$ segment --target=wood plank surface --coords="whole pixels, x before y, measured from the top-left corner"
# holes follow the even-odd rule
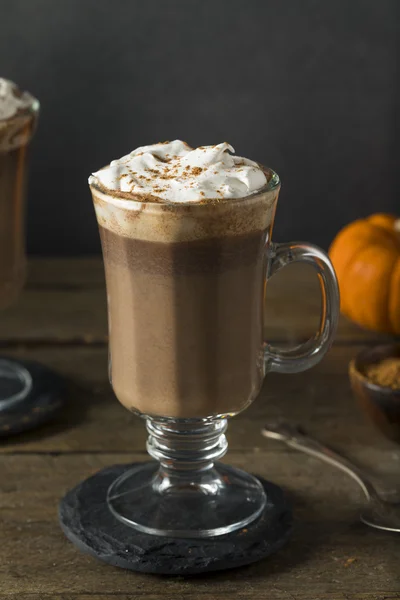
[[[190,598],[201,598],[201,600],[216,600],[228,597],[222,592],[206,592],[202,590],[196,595],[197,580],[193,580],[193,585],[185,589],[182,593],[175,590],[170,594],[168,590],[170,584],[167,584],[161,593],[154,593],[145,589],[145,586],[138,586],[134,592],[126,593],[115,592],[109,593],[96,593],[38,594],[33,593],[23,594],[0,594],[0,600],[8,600],[12,599],[25,600],[136,600],[170,600],[186,600]],[[283,591],[278,587],[265,586],[263,590],[255,590],[253,586],[247,585],[243,591],[238,587],[230,597],[240,600],[354,600],[398,600],[400,596],[395,592],[385,592],[357,593],[347,592],[319,593],[315,596],[313,592],[305,592],[298,591],[293,594]]]
[[[243,600],[400,600],[400,536],[368,529],[357,517],[363,499],[357,485],[343,474],[315,460],[260,437],[260,429],[265,420],[283,417],[302,424],[310,433],[352,457],[390,485],[399,485],[400,447],[385,440],[363,417],[354,401],[347,377],[348,362],[362,346],[383,339],[342,320],[337,342],[322,362],[309,372],[293,375],[268,374],[260,396],[247,411],[230,420],[228,431],[229,451],[225,461],[260,474],[283,486],[294,504],[295,532],[287,546],[271,558],[238,570],[191,578],[165,578],[126,572],[106,565],[78,552],[62,533],[56,520],[59,497],[81,480],[107,465],[146,459],[144,422],[119,405],[108,382],[107,365],[105,290],[101,259],[57,260],[33,260],[27,285],[19,303],[0,317],[0,346],[2,354],[38,361],[55,369],[66,379],[66,406],[53,422],[31,432],[0,440],[0,600],[122,600],[141,599],[152,600],[189,598],[201,600],[237,597]],[[268,339],[291,343],[309,336],[316,328],[319,299],[317,286],[311,270],[291,267],[270,281],[268,293]]]
[[[166,578],[130,573],[103,565],[94,559],[81,554],[64,537],[57,524],[57,505],[59,497],[77,482],[107,465],[126,461],[126,455],[83,454],[79,456],[59,455],[3,456],[0,466],[2,533],[0,552],[1,589],[14,593],[36,592],[45,594],[60,593],[128,593],[146,596],[146,591],[160,595],[168,593],[170,598],[191,591],[201,598],[203,593],[212,593],[216,597],[229,597],[239,589],[250,598],[269,598],[269,590],[283,590],[290,599],[300,590],[305,591],[310,587],[315,595],[342,592],[351,589],[361,592],[377,593],[399,591],[398,564],[400,550],[397,536],[371,530],[358,521],[360,492],[339,472],[333,471],[327,476],[325,467],[313,459],[295,455],[284,461],[281,453],[249,454],[232,452],[230,458],[232,463],[252,470],[270,478],[285,488],[293,500],[296,522],[295,533],[287,546],[273,557],[248,567],[217,574],[189,579]],[[142,455],[132,455],[132,460],[142,459]]]

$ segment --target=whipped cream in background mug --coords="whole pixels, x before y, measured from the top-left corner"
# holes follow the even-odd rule
[[[11,81],[0,77],[0,120],[8,119],[16,115],[19,111],[23,111],[30,108],[33,103],[37,102],[27,91],[21,92],[17,85]]]

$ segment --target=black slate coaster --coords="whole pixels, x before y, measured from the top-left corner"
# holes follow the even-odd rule
[[[13,406],[7,409],[0,410],[0,437],[4,437],[34,428],[51,419],[63,405],[63,399],[64,383],[62,378],[57,374],[48,368],[40,364],[33,361],[14,361],[7,357],[7,362],[17,362],[28,370],[32,378],[32,389],[26,397]]]
[[[61,500],[59,508],[59,520],[65,535],[81,550],[114,566],[147,573],[175,575],[189,575],[232,568],[252,563],[268,556],[278,550],[289,538],[292,527],[292,514],[283,492],[278,486],[259,478],[267,494],[268,502],[265,511],[256,521],[245,528],[223,536],[201,539],[184,539],[161,537],[140,532],[118,521],[111,513],[106,504],[106,496],[107,490],[112,481],[134,465],[116,465],[104,469],[77,485]]]

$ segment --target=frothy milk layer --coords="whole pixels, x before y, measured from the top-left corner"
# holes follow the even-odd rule
[[[14,116],[19,112],[30,108],[36,101],[27,91],[21,92],[17,85],[11,81],[4,78],[0,78],[0,120],[8,119]]]
[[[194,150],[180,140],[141,148],[92,175],[89,180],[99,225],[125,237],[156,242],[175,242],[242,234],[263,229],[271,223],[279,190],[279,182],[277,176],[249,160],[232,156],[229,152],[233,149],[227,144],[202,147]],[[135,167],[136,176],[131,173],[135,160],[141,166],[143,174],[143,185],[138,175],[139,167]],[[169,177],[165,180],[159,175],[165,173],[166,168]],[[164,180],[167,191],[159,191]]]
[[[99,225],[121,236],[139,240],[168,243],[244,234],[264,229],[272,223],[279,190],[279,183],[276,186],[244,199],[238,199],[226,202],[201,204],[197,203],[189,203],[163,204],[151,202],[128,201],[108,195],[92,186],[91,188],[97,220]]]
[[[239,198],[247,196],[263,188],[267,182],[264,172],[257,163],[245,158],[232,156],[234,149],[226,142],[212,146],[205,146],[194,149],[178,139],[174,141],[140,147],[120,159],[112,161],[110,165],[93,174],[102,187],[110,191],[139,195],[150,195],[167,202],[203,202],[208,199]]]

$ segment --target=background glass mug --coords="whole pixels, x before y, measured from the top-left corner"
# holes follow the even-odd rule
[[[28,94],[24,94],[24,106],[8,117],[0,120],[0,310],[10,306],[17,298],[25,281],[26,262],[25,251],[25,205],[28,152],[29,143],[33,135],[37,123],[39,111],[39,102],[33,97]],[[31,376],[27,370],[16,361],[0,358],[0,411],[7,410],[26,397],[32,386]]]
[[[115,516],[125,523],[148,533],[186,537],[203,537],[224,534],[244,526],[260,515],[266,503],[264,489],[256,478],[240,470],[214,462],[225,454],[227,418],[240,412],[252,402],[259,392],[268,371],[297,372],[310,368],[320,360],[331,344],[338,323],[339,295],[334,270],[326,254],[314,245],[300,243],[272,244],[271,234],[280,185],[277,174],[265,168],[268,181],[266,187],[249,197],[202,204],[173,204],[135,201],[117,192],[105,193],[93,175],[89,180],[101,236],[107,287],[110,346],[110,377],[117,398],[130,410],[146,418],[149,435],[147,446],[149,454],[157,460],[134,468],[112,483],[108,493],[108,504]],[[263,339],[266,284],[269,277],[288,264],[301,261],[311,264],[317,271],[322,293],[322,310],[319,330],[313,338],[296,348],[282,350],[271,346]]]

